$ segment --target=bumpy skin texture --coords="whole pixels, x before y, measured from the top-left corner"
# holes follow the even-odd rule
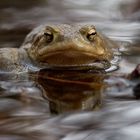
[[[73,25],[62,24],[58,25],[43,25],[36,28],[30,33],[27,36],[21,47],[19,49],[9,48],[0,49],[0,70],[5,71],[13,71],[18,72],[23,70],[27,70],[30,65],[36,66],[42,68],[50,66],[55,67],[72,67],[76,66],[79,67],[83,66],[86,67],[89,65],[93,65],[93,69],[94,67],[94,63],[98,63],[98,65],[102,67],[101,62],[110,62],[110,61],[113,57],[112,48],[116,47],[115,46],[110,40],[98,33],[93,25]]]
[[[20,66],[19,55],[18,49],[14,48],[3,48],[1,49],[0,50],[0,71],[7,72],[15,72],[13,71],[17,72],[23,70],[23,66],[21,64]]]

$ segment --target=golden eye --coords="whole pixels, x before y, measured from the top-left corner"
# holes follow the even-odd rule
[[[52,32],[48,31],[47,31],[43,33],[45,34],[44,35],[47,43],[48,43],[52,42],[54,37]]]
[[[91,29],[87,34],[87,39],[90,41],[94,41],[94,39],[96,35],[97,34],[95,29]]]

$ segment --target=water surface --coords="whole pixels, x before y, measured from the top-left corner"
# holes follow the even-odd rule
[[[19,75],[15,74],[0,73],[0,139],[5,140],[23,140],[27,139],[44,140],[56,140],[60,139],[65,140],[92,140],[96,139],[109,140],[118,140],[122,139],[127,140],[139,140],[140,116],[139,100],[137,100],[133,94],[133,88],[139,81],[131,81],[121,76],[116,76],[116,73],[120,73],[117,75],[123,75],[131,72],[140,61],[140,15],[140,4],[139,0],[129,1],[131,0],[99,0],[81,0],[77,1],[67,0],[62,0],[58,1],[52,0],[36,0],[23,1],[15,0],[11,2],[2,0],[0,3],[0,47],[19,47],[22,43],[24,38],[29,31],[38,25],[46,23],[84,23],[82,24],[90,23],[94,24],[97,28],[101,32],[118,43],[122,54],[119,70],[108,74],[112,76],[106,78],[106,74],[102,73],[93,74],[92,72],[66,72],[62,73],[56,72],[54,73],[50,72],[44,73],[43,69],[39,72],[28,75],[25,72]],[[109,84],[108,88],[105,87]]]

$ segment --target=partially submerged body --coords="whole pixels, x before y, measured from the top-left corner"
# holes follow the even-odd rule
[[[0,49],[0,70],[8,72],[8,71],[13,72],[32,71],[43,68],[60,69],[104,69],[104,70],[109,68],[111,64],[111,60],[114,58],[114,54],[113,49],[116,48],[115,44],[107,38],[103,36],[97,32],[94,26],[90,25],[84,25],[86,26],[78,25],[73,25],[61,24],[59,25],[46,25],[40,26],[36,28],[30,33],[26,37],[24,42],[19,49],[13,48],[4,48]]]
[[[88,110],[92,109],[96,109],[101,106],[102,102],[102,91],[106,88],[106,84],[104,78],[107,76],[99,70],[105,71],[109,69],[111,65],[112,61],[115,57],[116,53],[115,49],[118,49],[116,44],[107,38],[96,31],[95,27],[91,25],[82,26],[80,25],[46,25],[40,26],[36,28],[30,33],[26,37],[24,42],[19,49],[13,48],[4,48],[0,49],[0,70],[6,72],[16,72],[14,73],[33,71],[38,71],[35,81],[39,86],[40,88],[43,87],[43,95],[50,103],[50,110],[56,112],[60,112],[79,109]],[[64,71],[69,70],[98,70],[101,72],[96,74],[91,71],[87,73],[84,71]],[[56,70],[56,71],[48,71],[45,69],[52,69]],[[63,70],[58,72],[57,69],[61,69]]]

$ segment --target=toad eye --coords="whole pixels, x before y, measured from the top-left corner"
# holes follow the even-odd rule
[[[94,39],[97,33],[95,29],[91,29],[87,34],[87,36],[86,36],[89,41],[94,41]]]
[[[44,36],[46,40],[47,43],[51,43],[52,42],[54,37],[52,32],[48,31],[46,31],[45,33],[44,31]]]

